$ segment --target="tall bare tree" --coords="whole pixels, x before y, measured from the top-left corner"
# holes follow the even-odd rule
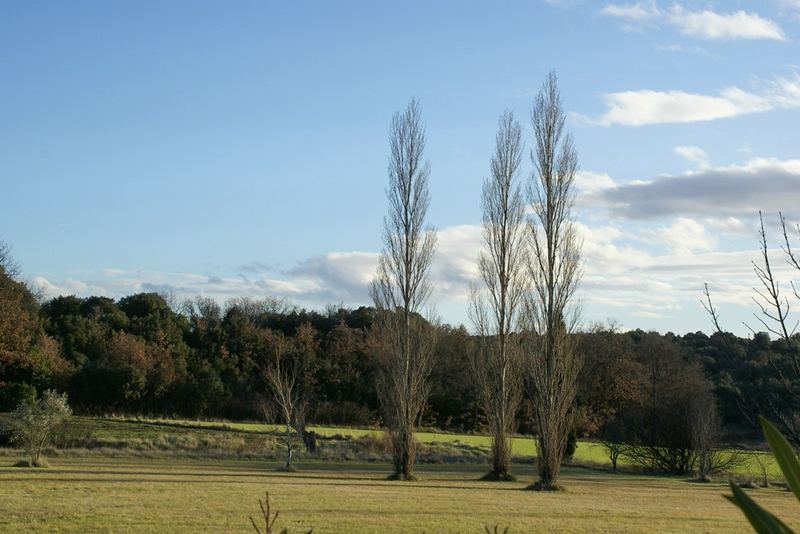
[[[491,177],[484,181],[482,196],[484,250],[478,258],[479,273],[485,287],[481,291],[474,287],[470,296],[470,315],[478,336],[477,346],[472,359],[474,374],[483,410],[487,418],[492,440],[492,469],[486,479],[511,480],[511,434],[514,429],[515,415],[521,401],[522,381],[519,336],[514,336],[521,300],[525,290],[525,223],[524,200],[516,176],[522,160],[523,146],[520,125],[509,110],[500,117],[494,152],[491,161]]]
[[[546,490],[555,488],[569,433],[574,423],[574,405],[581,362],[570,334],[575,331],[581,312],[574,298],[581,274],[581,243],[576,234],[572,216],[574,201],[573,183],[578,166],[577,154],[570,134],[565,132],[565,118],[555,72],[550,72],[535,100],[531,114],[535,143],[531,153],[535,170],[528,191],[531,214],[529,226],[531,252],[528,268],[532,286],[526,297],[522,314],[526,331],[525,352],[528,365],[535,420],[538,431],[538,481],[533,487]]]
[[[382,354],[382,371],[379,386],[380,399],[393,447],[394,479],[412,479],[416,448],[414,433],[416,421],[424,409],[429,392],[428,382],[435,344],[435,328],[422,314],[430,296],[429,272],[435,249],[436,233],[425,221],[429,203],[429,163],[423,160],[425,134],[419,103],[413,99],[404,111],[393,116],[390,131],[389,184],[386,191],[389,202],[389,211],[384,220],[383,249],[371,291],[375,306],[378,311],[373,330]]]

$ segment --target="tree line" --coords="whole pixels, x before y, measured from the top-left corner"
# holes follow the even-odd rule
[[[302,386],[309,402],[308,419],[318,424],[373,425],[381,422],[377,376],[379,361],[368,341],[375,315],[375,308],[331,308],[322,312],[295,309],[280,301],[239,299],[222,306],[210,299],[196,298],[174,309],[162,295],[141,293],[115,301],[105,297],[57,297],[39,305],[24,285],[0,271],[0,379],[4,412],[12,409],[22,399],[51,388],[66,392],[77,413],[113,413],[261,419],[273,396],[266,376],[270,346],[278,336],[288,341],[292,359],[303,360]],[[622,333],[612,325],[599,325],[574,335],[584,364],[579,377],[575,431],[580,436],[603,438],[622,419],[628,420],[632,440],[642,421],[684,420],[697,393],[712,394],[728,441],[744,441],[758,435],[754,415],[779,410],[786,414],[799,413],[793,397],[785,395],[779,372],[782,365],[791,365],[793,347],[762,332],[748,339],[728,333],[672,335],[636,330]],[[480,389],[469,360],[470,350],[484,341],[464,328],[438,324],[430,393],[420,419],[421,425],[459,432],[487,431],[491,425],[480,406]],[[530,397],[523,388],[519,407],[513,413],[510,432],[531,433],[535,430],[522,413],[529,409]],[[648,430],[657,444],[658,429]]]
[[[76,413],[95,414],[111,413],[262,420],[265,407],[271,420],[280,421],[267,376],[271,346],[279,339],[287,340],[286,360],[301,363],[304,372],[298,380],[308,401],[308,419],[318,424],[373,425],[381,423],[377,375],[380,362],[369,340],[376,313],[373,307],[333,308],[320,312],[293,308],[282,301],[238,299],[221,306],[211,299],[196,298],[174,309],[163,296],[146,292],[115,301],[105,297],[57,297],[39,305],[28,289],[4,272],[0,272],[0,373],[3,412],[13,409],[19,401],[51,388],[66,392]],[[794,347],[763,332],[747,339],[728,333],[674,335],[640,331],[621,332],[612,325],[599,325],[574,335],[583,366],[579,377],[574,430],[578,436],[602,438],[620,432],[618,440],[663,442],[659,435],[684,436],[683,443],[688,443],[689,426],[676,435],[669,430],[687,420],[694,399],[709,394],[717,405],[727,441],[744,441],[759,434],[753,423],[757,414],[778,410],[787,417],[800,411],[781,376],[781,366],[790,366]],[[438,343],[433,358],[429,394],[419,424],[457,432],[486,432],[494,425],[482,411],[480,386],[468,357],[485,341],[462,326],[436,325]],[[508,431],[531,434],[536,431],[523,412],[529,411],[530,395],[523,387]],[[646,428],[651,421],[664,426]]]

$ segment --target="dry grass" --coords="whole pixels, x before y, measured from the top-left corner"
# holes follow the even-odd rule
[[[520,482],[479,482],[486,466],[421,466],[419,483],[386,482],[389,465],[320,463],[303,465],[299,473],[275,473],[275,462],[155,459],[59,458],[49,470],[22,470],[11,467],[12,461],[0,463],[0,532],[152,532],[157,531],[244,532],[252,528],[249,519],[258,498],[268,489],[274,506],[282,512],[276,526],[294,531],[335,532],[484,532],[484,525],[510,526],[510,532],[749,532],[741,513],[721,496],[728,491],[723,484],[692,484],[682,479],[610,474],[580,469],[566,469],[562,481],[567,491],[552,493],[522,491],[534,478],[531,466],[516,466]],[[800,527],[800,507],[790,493],[777,489],[751,491],[752,496],[795,527]]]

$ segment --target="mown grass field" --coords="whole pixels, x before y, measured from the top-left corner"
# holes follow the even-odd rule
[[[386,481],[390,466],[382,455],[372,455],[369,462],[346,452],[363,436],[381,437],[380,430],[315,427],[316,432],[332,438],[320,442],[323,449],[336,452],[323,461],[298,454],[299,473],[276,472],[283,458],[275,428],[264,424],[77,417],[72,423],[72,441],[92,445],[50,452],[50,469],[25,469],[12,466],[21,456],[18,451],[0,448],[0,532],[253,532],[248,516],[259,516],[258,500],[268,490],[280,515],[278,524],[295,532],[384,532],[482,532],[485,525],[509,526],[511,532],[750,532],[740,511],[722,497],[729,492],[723,476],[718,483],[700,484],[685,478],[607,472],[605,450],[599,443],[579,442],[575,467],[564,467],[562,482],[567,491],[551,494],[523,490],[535,478],[530,458],[535,452],[532,438],[514,440],[515,455],[522,461],[514,467],[521,480],[512,484],[477,481],[488,468],[480,452],[489,448],[488,437],[423,431],[418,437],[430,450],[447,452],[453,463],[419,464],[420,481],[412,483]],[[789,492],[778,488],[750,490],[751,496],[794,526],[800,528],[800,505]]]
[[[248,515],[258,516],[258,500],[267,489],[279,514],[278,525],[300,533],[313,527],[315,533],[368,532],[483,532],[483,525],[509,526],[511,532],[749,532],[742,514],[721,496],[727,492],[725,484],[695,484],[676,478],[613,474],[568,467],[563,474],[564,493],[541,493],[522,490],[533,477],[532,466],[520,466],[518,472],[525,480],[515,483],[490,483],[475,480],[483,472],[482,465],[422,466],[420,482],[386,482],[386,465],[347,463],[304,464],[299,473],[275,473],[275,462],[216,460],[92,458],[56,458],[49,470],[31,470],[11,467],[11,462],[0,459],[0,532],[16,533],[39,532],[251,532]],[[780,489],[753,490],[749,494],[795,527],[800,527],[800,506],[791,494]]]

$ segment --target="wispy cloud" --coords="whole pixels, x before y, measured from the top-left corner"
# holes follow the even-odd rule
[[[689,162],[697,165],[704,166],[708,164],[708,154],[702,149],[695,146],[691,146],[681,145],[674,148],[674,152]]]
[[[630,21],[647,21],[656,19],[661,16],[661,12],[655,2],[636,2],[638,3],[625,5],[617,4],[608,4],[601,10],[601,14]]]
[[[788,109],[800,107],[800,75],[796,75],[792,78],[782,78],[763,84],[760,92],[751,92],[735,87],[725,88],[715,95],[673,90],[661,91],[644,89],[604,94],[603,99],[607,109],[603,115],[593,118],[575,115],[579,120],[597,125],[615,125],[640,126],[653,124],[697,122],[728,118],[777,109]]]
[[[683,35],[706,40],[753,40],[757,39],[776,40],[785,40],[785,34],[777,23],[758,14],[741,10],[727,13],[722,13],[710,10],[694,11],[687,10],[681,4],[675,4],[667,9],[661,9],[655,1],[629,4],[608,4],[601,10],[601,14],[624,21],[628,29],[636,28],[635,24],[654,24],[665,25],[675,28]]]

